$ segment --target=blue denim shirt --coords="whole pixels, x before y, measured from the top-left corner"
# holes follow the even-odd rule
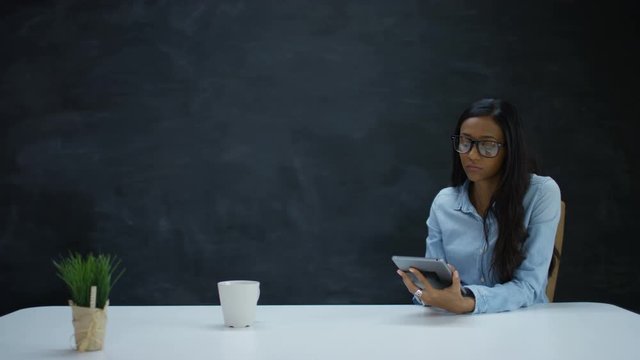
[[[491,260],[497,238],[497,221],[492,215],[488,219],[488,244],[485,240],[482,219],[470,201],[468,191],[469,181],[462,186],[445,188],[439,192],[433,202],[427,222],[428,234],[426,241],[426,258],[440,258],[455,266],[459,273],[463,287],[474,294],[476,301],[474,313],[497,312],[512,310],[538,303],[548,302],[546,291],[548,271],[553,252],[555,236],[560,216],[561,199],[559,187],[552,178],[532,175],[530,186],[523,199],[524,211],[524,225],[529,235],[524,244],[525,259],[516,271],[511,281],[500,284],[491,273]]]

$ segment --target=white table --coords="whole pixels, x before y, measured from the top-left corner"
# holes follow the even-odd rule
[[[553,303],[505,313],[478,315],[454,315],[412,305],[274,306],[258,306],[256,323],[250,328],[236,329],[223,327],[221,309],[217,306],[114,306],[109,308],[106,344],[103,352],[79,353],[72,349],[71,309],[64,306],[28,308],[0,317],[0,359],[181,359],[304,359],[403,359],[534,359],[539,360],[562,359],[640,359],[640,315],[611,305],[594,303]]]

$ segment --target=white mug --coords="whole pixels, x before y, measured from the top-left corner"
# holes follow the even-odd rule
[[[218,292],[224,320],[224,325],[232,327],[245,327],[249,326],[254,322],[256,313],[257,303],[260,294],[259,281],[239,280],[232,281],[223,281],[218,283]]]

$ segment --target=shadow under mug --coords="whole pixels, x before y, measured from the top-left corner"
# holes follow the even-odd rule
[[[254,322],[258,300],[260,295],[260,282],[248,280],[234,280],[230,281],[224,281],[218,282],[218,292],[225,325],[234,328],[250,326]]]

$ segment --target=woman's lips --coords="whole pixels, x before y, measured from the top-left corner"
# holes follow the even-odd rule
[[[465,170],[473,172],[476,172],[482,170],[482,168],[478,166],[472,165],[466,165],[465,168]]]

